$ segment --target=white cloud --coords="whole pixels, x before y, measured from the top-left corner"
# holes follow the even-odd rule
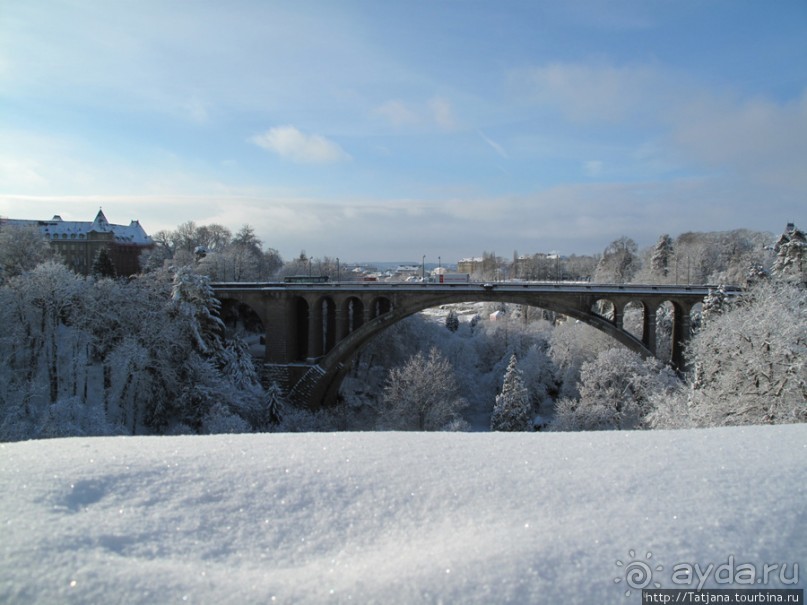
[[[303,133],[293,126],[288,125],[272,128],[262,134],[253,136],[250,140],[255,144],[284,158],[300,163],[307,163],[324,164],[350,160],[351,156],[344,151],[338,144],[320,135]]]

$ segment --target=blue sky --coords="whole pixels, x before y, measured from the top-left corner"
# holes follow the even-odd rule
[[[803,0],[755,1],[393,1],[269,2],[4,0],[0,8],[0,216],[91,220],[100,205],[114,224],[138,219],[150,233],[186,222],[253,225],[265,244],[292,258],[300,251],[347,260],[453,260],[491,250],[501,255],[556,250],[566,254],[598,252],[623,234],[649,246],[663,233],[748,228],[780,232],[789,221],[807,225],[807,6]]]

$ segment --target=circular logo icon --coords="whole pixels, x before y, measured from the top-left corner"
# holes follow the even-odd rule
[[[651,552],[647,552],[644,560],[637,559],[635,551],[631,549],[627,552],[631,560],[627,562],[617,560],[616,565],[624,570],[623,576],[615,577],[614,582],[618,584],[624,581],[627,587],[625,596],[630,596],[633,590],[640,590],[648,587],[652,584],[656,588],[660,588],[661,584],[653,581],[653,575],[654,571],[663,571],[663,566],[659,564],[653,567],[651,560],[653,556]]]

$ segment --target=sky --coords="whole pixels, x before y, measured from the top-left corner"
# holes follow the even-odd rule
[[[102,4],[87,0],[3,0],[0,4],[0,217],[92,220],[100,206],[112,224],[138,219],[149,234],[185,223],[221,223],[234,231],[249,223],[264,243],[288,259],[305,250],[310,257],[338,257],[345,261],[453,261],[487,251],[503,256],[551,251],[567,254],[596,254],[623,234],[648,247],[662,234],[747,228],[781,233],[787,223],[807,224],[807,8],[804,0],[505,1],[445,0],[235,1],[125,0]]]
[[[47,439],[0,444],[0,517],[4,536],[0,552],[0,600],[5,603],[66,604],[126,603],[253,604],[429,603],[496,604],[552,603],[637,605],[642,588],[804,590],[807,586],[806,459],[807,424],[663,431],[599,431],[575,433],[309,433]]]

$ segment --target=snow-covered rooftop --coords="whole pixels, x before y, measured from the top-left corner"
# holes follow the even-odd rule
[[[12,219],[3,220],[12,225],[37,227],[43,236],[49,239],[86,239],[91,232],[102,233],[112,233],[116,242],[123,244],[149,245],[154,242],[137,220],[132,220],[129,225],[119,225],[110,223],[100,208],[98,213],[93,221],[64,221],[59,214],[48,220]]]

